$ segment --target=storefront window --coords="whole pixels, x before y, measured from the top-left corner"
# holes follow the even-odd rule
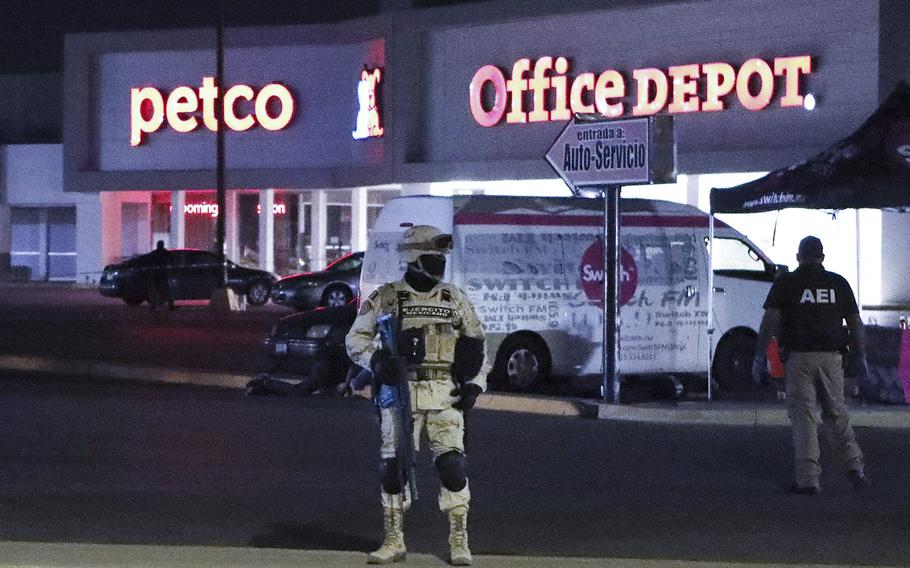
[[[244,192],[239,194],[237,199],[238,243],[238,248],[240,256],[236,261],[239,265],[255,268],[259,267],[259,197],[258,192]]]
[[[309,202],[309,195],[304,193],[304,202],[298,206],[298,213],[295,217],[298,222],[296,228],[296,235],[294,235],[293,246],[295,253],[295,263],[294,272],[303,272],[312,270],[310,260],[310,256],[312,237],[311,216],[312,206]],[[302,211],[299,210],[302,206]]]
[[[298,237],[298,211],[299,207],[296,193],[281,191],[275,193],[273,210],[274,220],[274,262],[275,272],[282,276],[292,274],[298,270],[298,260],[296,244]]]
[[[327,205],[326,263],[330,263],[351,252],[351,210],[350,205]]]
[[[368,231],[372,229],[384,204],[390,200],[401,195],[400,190],[371,189],[368,193],[367,216],[367,227]]]
[[[152,245],[162,240],[169,249],[174,245],[170,242],[170,233],[171,217],[170,213],[171,201],[169,192],[156,192],[152,194],[151,215],[151,219]]]
[[[215,192],[187,192],[184,209],[185,223],[185,247],[194,248],[213,251],[216,238],[216,227],[218,211]]]

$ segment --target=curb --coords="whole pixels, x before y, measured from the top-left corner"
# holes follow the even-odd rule
[[[761,408],[748,407],[738,408],[709,408],[710,403],[690,403],[682,402],[671,406],[598,404],[597,419],[638,422],[735,426],[790,426],[787,410],[786,406]],[[852,427],[865,427],[910,429],[910,407],[898,407],[886,409],[849,408]]]
[[[121,364],[98,361],[65,359],[30,356],[0,356],[0,371],[32,372],[47,374],[79,375],[103,379],[152,383],[185,384],[239,389],[244,388],[252,377],[248,375],[241,375],[211,371]]]
[[[489,393],[478,399],[475,409],[552,416],[584,418],[646,423],[736,426],[790,426],[786,407],[743,406],[739,408],[719,407],[709,402],[680,402],[672,405],[638,404],[615,405],[575,399],[559,399],[542,396],[495,393]],[[206,370],[133,365],[98,361],[31,356],[0,355],[0,371],[91,377],[104,380],[216,387],[241,390],[255,375],[237,374]],[[910,429],[910,407],[878,409],[855,407],[850,409],[852,426],[903,429]]]
[[[681,403],[671,406],[649,406],[615,405],[600,403],[598,407],[598,419],[639,422],[742,426],[789,426],[786,409],[755,408],[727,409],[720,408],[710,409],[703,406],[690,408],[683,407],[687,403]]]
[[[542,397],[495,393],[487,393],[478,399],[475,408],[486,410],[524,413],[529,414],[589,418],[597,418],[597,408],[596,403],[565,399],[557,399]]]
[[[73,375],[118,381],[191,385],[237,389],[244,389],[255,375],[233,374],[214,371],[120,364],[101,361],[79,360],[45,357],[0,355],[0,371],[36,373],[52,375]],[[571,400],[495,393],[491,393],[478,399],[476,409],[546,415],[595,418],[598,413],[595,404]]]

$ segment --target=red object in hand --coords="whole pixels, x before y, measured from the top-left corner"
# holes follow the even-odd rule
[[[772,337],[767,347],[766,354],[770,370],[770,376],[775,379],[782,379],[784,376],[784,367],[780,357],[779,346],[777,339]]]

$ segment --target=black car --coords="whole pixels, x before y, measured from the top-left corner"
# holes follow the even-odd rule
[[[135,256],[121,263],[105,266],[98,288],[103,296],[121,298],[129,305],[138,305],[145,301],[154,301],[165,285],[171,300],[209,299],[220,280],[221,267],[216,256],[209,251],[193,249],[159,249],[146,254]],[[267,302],[276,277],[268,271],[240,267],[227,259],[226,264],[227,286],[239,295],[245,295],[250,304],[258,306]]]
[[[352,364],[345,349],[345,338],[356,317],[356,301],[338,307],[322,308],[289,315],[280,319],[264,342],[272,363],[272,376],[279,376],[283,374],[307,378],[304,385],[314,390],[337,384],[344,380]]]
[[[287,306],[300,310],[308,310],[319,306],[328,307],[343,306],[359,295],[359,282],[364,252],[357,252],[345,256],[335,261],[322,271],[292,275],[281,279],[273,286],[271,294],[273,303]]]

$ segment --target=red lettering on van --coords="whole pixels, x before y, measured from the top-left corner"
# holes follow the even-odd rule
[[[579,273],[580,285],[589,302],[601,308],[603,307],[603,296],[604,260],[603,241],[599,238],[590,245],[582,255],[579,265]],[[626,249],[621,247],[619,283],[619,306],[627,304],[634,294],[637,288],[637,266],[633,257]]]

